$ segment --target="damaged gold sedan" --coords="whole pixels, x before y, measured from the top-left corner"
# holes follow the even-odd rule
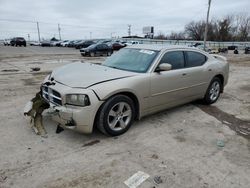
[[[85,133],[91,133],[95,126],[104,133],[113,136],[122,134],[127,131],[132,124],[134,120],[139,119],[144,116],[175,106],[199,99],[203,99],[206,104],[211,104],[217,101],[224,88],[228,80],[229,65],[224,57],[216,55],[211,55],[203,51],[193,48],[174,46],[148,45],[136,45],[125,48],[114,54],[101,65],[85,63],[75,63],[64,66],[53,71],[51,75],[47,76],[42,84],[40,95],[46,104],[44,107],[49,107],[53,120],[59,123],[61,127],[78,131]]]

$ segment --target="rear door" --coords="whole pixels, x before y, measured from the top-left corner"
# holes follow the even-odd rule
[[[188,101],[196,98],[200,98],[204,93],[204,91],[207,87],[208,75],[206,68],[204,68],[204,64],[207,60],[206,56],[200,53],[191,51],[181,50],[175,50],[173,51],[169,51],[164,54],[159,63],[168,63],[172,65],[172,70],[168,71],[163,71],[159,73],[155,72],[151,73],[151,95],[149,104],[151,108],[161,109],[167,106],[173,106],[177,104],[181,104]]]
[[[185,66],[186,77],[189,83],[191,83],[189,88],[186,91],[189,96],[203,96],[205,93],[207,88],[210,81],[210,72],[213,70],[208,68],[207,67],[206,63],[208,59],[204,54],[203,54],[196,51],[189,50],[185,50],[187,51],[184,51],[186,61]]]

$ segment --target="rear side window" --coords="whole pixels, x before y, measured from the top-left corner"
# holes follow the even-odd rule
[[[172,70],[177,69],[185,68],[184,67],[184,55],[182,51],[175,51],[171,52],[167,52],[162,58],[160,62],[160,64],[163,63],[167,63],[172,65]]]
[[[186,53],[186,67],[192,67],[201,66],[206,62],[207,58],[206,56],[200,53],[191,51],[184,52]]]

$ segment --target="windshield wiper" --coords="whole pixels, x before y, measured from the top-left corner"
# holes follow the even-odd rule
[[[119,69],[120,71],[120,68],[115,66],[106,66],[108,67],[116,69]]]

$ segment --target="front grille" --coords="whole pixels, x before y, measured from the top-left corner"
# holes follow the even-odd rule
[[[49,102],[50,102],[57,105],[62,105],[62,101],[60,93],[46,86],[43,86],[42,89],[42,94],[43,98]]]

